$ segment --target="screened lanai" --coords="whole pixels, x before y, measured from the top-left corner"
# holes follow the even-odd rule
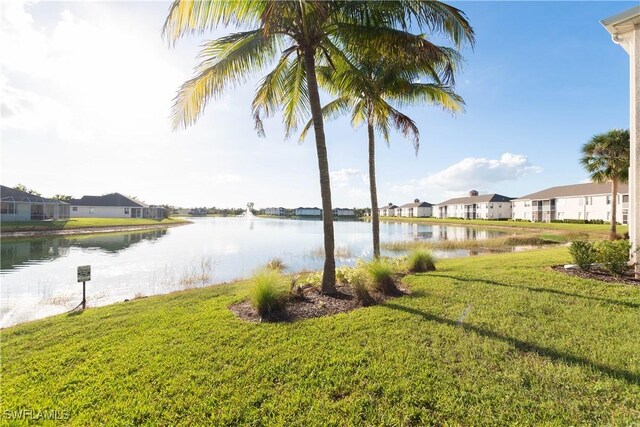
[[[28,193],[4,186],[0,186],[0,219],[3,221],[31,221],[54,220],[68,220],[70,215],[70,205],[62,201],[33,195]]]

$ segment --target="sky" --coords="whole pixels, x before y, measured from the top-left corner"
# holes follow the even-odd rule
[[[226,34],[231,30],[217,29],[214,33],[187,37],[170,48],[160,33],[170,2],[68,2],[0,0],[0,153],[0,182],[8,187],[21,183],[45,195],[64,194],[77,197],[118,192],[152,203],[188,207],[241,207],[252,201],[257,208],[275,206],[321,206],[316,153],[313,137],[300,144],[296,135],[286,140],[280,115],[266,121],[266,138],[255,134],[250,106],[259,75],[210,103],[197,123],[186,130],[172,131],[169,116],[173,98],[181,83],[191,77],[200,43]],[[579,164],[580,147],[595,134],[629,126],[629,58],[622,48],[614,44],[599,21],[635,6],[638,2],[505,2],[464,1],[450,3],[464,11],[476,33],[476,47],[462,50],[466,62],[456,79],[456,91],[466,100],[465,112],[454,116],[430,105],[403,109],[420,127],[420,147],[417,157],[409,140],[393,133],[388,146],[378,137],[376,170],[379,204],[403,204],[417,199],[434,203],[466,194],[469,190],[518,197],[552,186],[585,182],[589,177]],[[369,207],[366,129],[352,129],[346,117],[325,123],[334,207]]]

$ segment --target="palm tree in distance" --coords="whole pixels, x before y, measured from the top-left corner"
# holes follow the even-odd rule
[[[628,181],[628,173],[630,162],[630,135],[629,130],[619,129],[615,129],[608,132],[595,135],[586,143],[582,146],[582,155],[580,162],[585,168],[590,175],[591,180],[598,183],[611,182],[612,193],[610,239],[617,238],[616,220],[617,210],[617,196],[619,183]]]
[[[411,0],[380,2],[240,0],[209,1],[175,0],[171,6],[162,33],[172,43],[186,34],[200,34],[222,26],[246,29],[205,43],[199,55],[201,62],[195,69],[195,76],[182,85],[174,99],[172,114],[174,128],[187,127],[197,120],[209,100],[221,96],[228,87],[244,83],[252,76],[262,73],[275,62],[275,67],[260,82],[252,105],[257,132],[263,135],[262,118],[271,116],[281,109],[287,135],[296,130],[299,121],[311,115],[315,138],[322,200],[325,259],[321,291],[327,293],[335,293],[335,268],[333,218],[328,162],[320,99],[316,74],[316,63],[329,64],[340,58],[345,61],[365,42],[381,51],[400,51],[403,47],[403,39],[396,36],[393,28],[408,28],[413,25],[420,29],[427,28],[448,33],[458,43],[473,39],[473,33],[463,14],[457,9],[439,2],[418,2]]]
[[[383,55],[365,55],[350,63],[340,62],[337,67],[318,66],[318,79],[324,89],[338,97],[323,107],[322,112],[326,118],[350,114],[352,127],[358,127],[365,122],[367,128],[369,181],[372,212],[373,258],[380,258],[379,218],[375,164],[375,135],[377,131],[389,146],[389,132],[392,127],[411,140],[417,156],[419,145],[420,134],[415,122],[409,117],[392,106],[391,102],[400,106],[405,106],[424,103],[438,105],[449,111],[456,112],[461,110],[464,104],[463,99],[453,92],[454,74],[460,61],[460,56],[455,50],[434,46],[427,52],[411,52],[409,48],[402,50],[403,57],[388,58]],[[299,140],[304,139],[313,122],[309,121],[303,130]],[[421,38],[422,36],[407,34],[407,38]]]

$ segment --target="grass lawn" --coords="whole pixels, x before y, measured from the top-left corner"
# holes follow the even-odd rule
[[[185,291],[87,310],[80,315],[62,315],[2,330],[2,378],[0,414],[21,409],[65,411],[71,425],[300,425],[558,425],[629,425],[640,422],[640,287],[602,283],[557,273],[546,266],[570,261],[566,247],[535,251],[443,260],[435,272],[408,276],[405,280],[414,293],[380,305],[334,316],[286,324],[251,324],[238,320],[226,307],[248,295],[245,283]]]
[[[485,227],[496,227],[517,229],[549,230],[575,232],[580,233],[599,234],[608,235],[610,228],[610,224],[582,224],[560,223],[531,222],[525,221],[503,221],[481,220],[448,219],[430,218],[412,218],[390,217],[381,217],[380,219],[386,221],[394,221],[424,223],[474,226]],[[618,225],[617,230],[618,234],[623,234],[628,231],[628,225]]]
[[[57,230],[64,230],[86,228],[100,228],[130,226],[164,224],[168,225],[186,222],[184,218],[170,218],[159,220],[154,219],[132,218],[73,218],[66,221],[29,221],[3,222],[1,226],[3,232],[20,231],[34,231]]]

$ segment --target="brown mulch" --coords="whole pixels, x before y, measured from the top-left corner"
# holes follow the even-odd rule
[[[592,279],[610,283],[623,283],[638,286],[640,286],[640,279],[635,278],[634,270],[630,268],[623,276],[615,276],[604,270],[597,268],[593,268],[587,272],[576,268],[570,269],[565,269],[563,265],[556,265],[551,267],[553,270],[577,277],[588,279]]]
[[[321,294],[315,287],[308,285],[301,287],[301,296],[291,297],[280,310],[272,312],[261,318],[257,311],[248,300],[228,306],[230,310],[242,320],[254,322],[288,322],[337,314],[353,310],[363,306],[356,301],[351,286],[338,284],[336,294],[332,295]],[[397,295],[390,296],[369,291],[375,305],[391,298],[411,293],[406,289],[399,289]]]

